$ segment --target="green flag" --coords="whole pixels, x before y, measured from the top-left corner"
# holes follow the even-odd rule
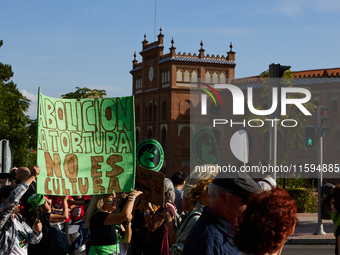
[[[115,192],[129,192],[134,188],[135,176],[135,134],[134,111],[134,97],[87,99],[66,99],[52,98],[41,94],[39,89],[38,121],[37,160],[41,172],[37,180],[37,194],[60,195],[105,194]]]

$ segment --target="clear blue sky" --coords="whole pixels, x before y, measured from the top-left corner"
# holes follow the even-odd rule
[[[107,0],[96,1],[82,0],[55,1],[39,0],[12,0],[1,2],[0,31],[0,38],[4,43],[0,50],[0,62],[11,65],[14,72],[13,80],[23,94],[32,100],[31,107],[28,113],[32,118],[36,118],[36,99],[39,85],[43,94],[59,98],[61,94],[75,91],[75,86],[101,89],[105,89],[109,97],[132,95],[132,77],[129,72],[132,68],[133,53],[137,51],[137,60],[142,61],[140,54],[145,33],[149,42],[154,41],[155,0],[127,0],[123,1]],[[237,1],[216,0],[211,1],[201,0],[174,1],[157,0],[156,36],[162,26],[164,36],[164,53],[168,53],[172,36],[175,42],[176,52],[197,53],[203,39],[205,54],[226,55],[232,41],[236,55],[236,78],[257,75],[267,69],[269,64],[274,62],[292,66],[292,71],[339,67],[340,51],[339,15],[340,2],[336,0],[292,0],[280,1],[276,0],[256,1],[245,0]]]

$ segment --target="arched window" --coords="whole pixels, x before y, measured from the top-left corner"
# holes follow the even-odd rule
[[[190,117],[190,111],[191,101],[189,100],[181,100],[180,102],[179,109],[179,113],[180,115]]]
[[[211,83],[211,76],[210,72],[206,72],[205,82],[207,83]]]
[[[337,100],[334,100],[332,103],[332,112],[337,112],[338,110],[338,104]]]
[[[151,103],[149,105],[149,117],[150,121],[151,121],[153,114],[152,116],[153,107]]]
[[[150,128],[148,131],[147,139],[152,139],[152,131]]]
[[[164,127],[162,130],[162,144],[164,150],[166,147],[166,130]]]
[[[218,83],[218,75],[215,71],[213,74],[213,83],[216,83],[214,84]]]
[[[221,84],[225,84],[226,82],[226,77],[225,73],[221,73],[220,78],[220,82]]]
[[[183,74],[181,70],[178,70],[177,73],[177,81],[183,81]]]
[[[157,111],[157,105],[155,103],[154,108],[154,116],[156,119]]]
[[[145,108],[145,120],[147,120],[147,105]]]
[[[184,73],[184,82],[190,82],[190,74],[188,70],[187,69]]]
[[[193,71],[191,77],[191,81],[193,82],[197,82],[197,79],[198,75],[196,71]]]

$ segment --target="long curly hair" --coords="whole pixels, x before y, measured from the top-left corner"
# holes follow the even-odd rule
[[[289,234],[293,232],[294,228],[298,221],[296,216],[297,212],[297,208],[295,202],[286,191],[280,188],[275,188],[272,190],[262,192],[258,194],[253,194],[249,203],[246,209],[241,216],[240,223],[234,237],[234,243],[240,251],[251,254],[263,255],[267,253],[272,254],[281,248],[287,240]]]

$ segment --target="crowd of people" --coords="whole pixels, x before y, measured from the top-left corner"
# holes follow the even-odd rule
[[[161,205],[152,204],[142,191],[134,190],[128,193],[94,195],[90,196],[48,196],[37,194],[35,180],[41,170],[36,166],[31,170],[21,167],[16,170],[15,181],[10,185],[3,186],[0,190],[0,254],[75,254],[80,247],[86,246],[86,254],[94,255],[119,254],[145,255],[212,254],[242,255],[246,254],[269,255],[279,255],[288,236],[294,232],[297,211],[295,203],[285,190],[277,187],[275,180],[268,175],[257,183],[245,173],[231,173],[214,171],[213,165],[206,171],[192,171],[188,177],[181,171],[175,173],[171,178],[165,178],[164,185],[165,204]],[[79,232],[76,239],[70,237],[69,229],[75,224],[79,225]],[[330,207],[338,207],[337,195],[329,199]]]

